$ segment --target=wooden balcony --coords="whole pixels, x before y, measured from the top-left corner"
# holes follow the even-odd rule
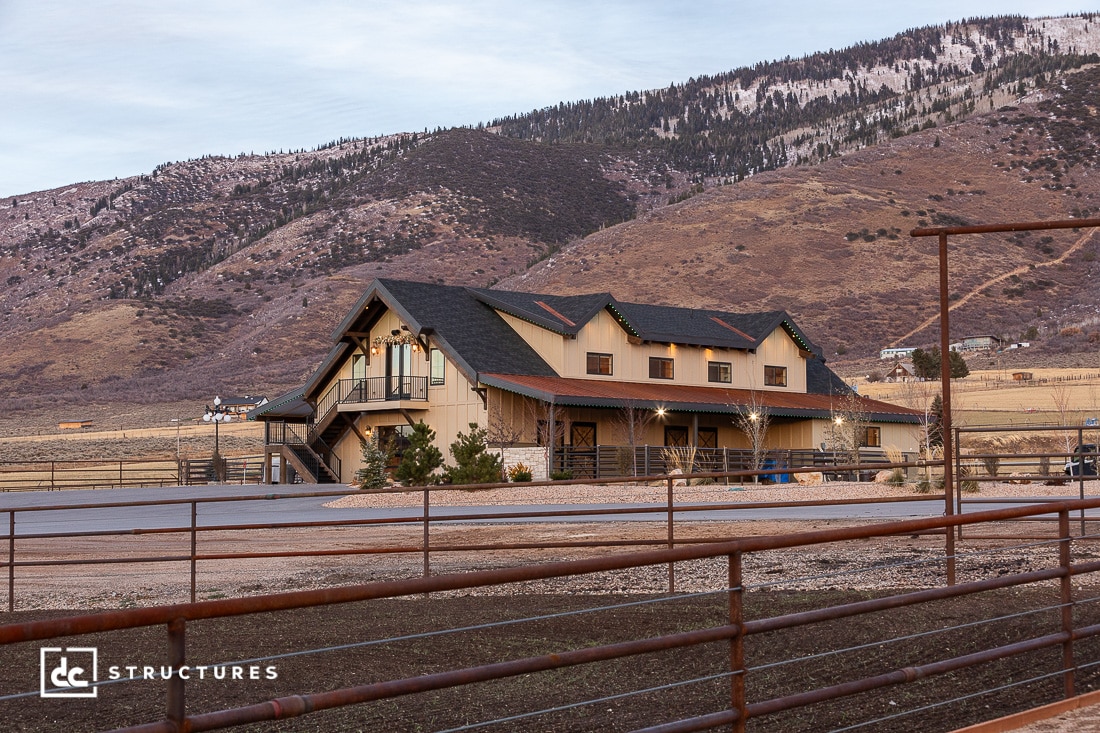
[[[335,403],[335,409],[340,412],[355,412],[397,409],[427,409],[428,393],[428,377],[404,377],[373,377],[356,379],[340,380],[336,393],[339,397]]]

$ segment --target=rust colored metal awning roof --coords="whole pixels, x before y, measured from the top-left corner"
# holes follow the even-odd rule
[[[757,405],[766,406],[773,417],[809,418],[829,418],[847,397],[837,395],[811,394],[765,390],[756,391],[671,384],[657,384],[518,375],[482,374],[480,380],[482,384],[563,406],[620,408],[626,406],[694,412],[717,413],[735,413],[751,404],[754,397]],[[881,401],[858,397],[869,418],[881,422],[919,423],[922,415],[916,411]]]

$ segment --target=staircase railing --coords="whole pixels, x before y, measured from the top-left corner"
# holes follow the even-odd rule
[[[284,437],[283,444],[291,446],[302,446],[315,456],[337,478],[341,477],[341,460],[327,443],[318,435],[313,435],[314,431],[311,426],[286,423],[284,427]],[[321,479],[318,473],[317,478]],[[322,466],[318,466],[319,471]]]

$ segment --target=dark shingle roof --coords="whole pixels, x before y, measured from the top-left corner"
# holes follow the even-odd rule
[[[847,395],[852,391],[844,381],[827,367],[823,359],[819,357],[814,357],[807,360],[807,393],[829,395]]]
[[[783,311],[740,313],[632,303],[619,301],[607,293],[567,296],[481,289],[470,289],[478,300],[504,312],[561,334],[575,335],[601,310],[608,309],[628,333],[647,341],[727,348],[754,349],[778,327],[782,326],[805,350],[818,353],[812,343]]]
[[[624,327],[642,340],[721,348],[754,349],[781,324],[806,351],[816,351],[811,342],[801,332],[786,313],[782,311],[740,314],[720,311],[649,305],[613,301],[610,305]]]
[[[449,347],[452,356],[465,363],[473,375],[484,372],[554,376],[555,372],[496,312],[477,297],[477,291],[468,288],[386,279],[377,283],[399,304],[405,317],[412,321],[409,325],[417,332],[428,329],[433,340]]]
[[[553,369],[500,317],[497,310],[567,336],[575,336],[592,318],[605,309],[612,314],[627,333],[644,341],[719,348],[755,350],[776,328],[782,327],[802,349],[819,356],[819,352],[784,311],[741,314],[719,311],[619,302],[608,293],[567,296],[486,289],[387,279],[376,280],[332,335],[340,343],[376,298],[383,301],[419,336],[427,336],[444,350],[472,382],[482,373],[557,376]],[[811,392],[826,394],[847,389],[822,362],[811,369]],[[343,352],[336,347],[326,363],[333,365]],[[314,376],[314,384],[323,378],[328,368],[324,364]]]
[[[562,296],[482,289],[470,289],[477,299],[503,312],[561,334],[576,335],[586,323],[614,300],[609,293],[569,296]]]

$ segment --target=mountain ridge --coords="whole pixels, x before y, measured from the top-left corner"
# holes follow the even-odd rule
[[[694,80],[680,87],[710,101],[684,106],[686,92],[637,93],[686,110],[626,131],[615,115],[595,134],[596,101],[574,105],[588,111],[589,141],[528,140],[535,118],[517,116],[486,127],[335,141],[308,151],[166,163],[148,174],[118,181],[93,182],[12,197],[0,218],[0,336],[9,347],[0,356],[1,400],[11,410],[40,408],[54,401],[173,400],[224,392],[280,391],[300,384],[328,349],[328,334],[373,276],[560,292],[617,290],[624,299],[731,310],[787,310],[833,357],[871,354],[928,317],[933,256],[907,238],[912,226],[988,222],[990,212],[1011,212],[1015,220],[1084,217],[1098,210],[1095,177],[1100,37],[1091,14],[1057,19],[995,19],[914,32],[917,57],[893,60],[908,93],[874,91],[866,80],[886,76],[885,66],[859,63],[876,45],[822,55],[840,74],[794,86],[797,74],[822,66],[811,59],[757,65],[752,85],[718,90]],[[953,276],[958,298],[990,279],[979,262],[1024,270],[956,316],[957,327],[1018,335],[1032,328],[1060,350],[1088,350],[1093,330],[1095,244],[1085,243],[1060,265],[1050,265],[1074,245],[1070,238],[1043,234],[961,245],[976,255]],[[727,100],[760,117],[736,135],[707,108],[730,110]],[[800,117],[789,107],[829,98],[844,85],[851,96],[828,117],[815,108]],[[770,116],[797,121],[761,138]],[[563,130],[570,105],[562,105],[558,130]]]

